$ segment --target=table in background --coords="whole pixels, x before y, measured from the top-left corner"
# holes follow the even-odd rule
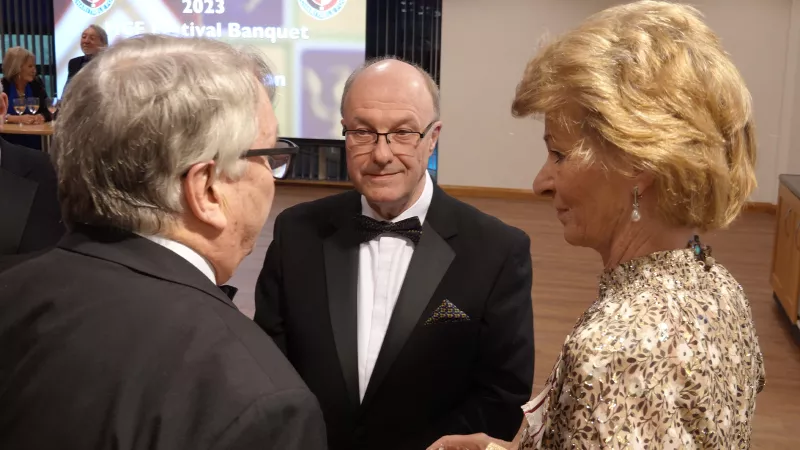
[[[53,133],[53,126],[51,121],[47,123],[34,125],[24,125],[7,123],[0,125],[0,134],[11,134],[28,135],[41,136],[42,151],[49,153],[50,145],[50,140]]]
[[[800,344],[800,174],[780,174],[779,179],[778,217],[776,228],[773,250],[772,269],[770,278],[774,296],[779,303],[793,327],[793,333]]]

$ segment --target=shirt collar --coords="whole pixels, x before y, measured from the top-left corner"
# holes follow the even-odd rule
[[[390,221],[394,223],[417,216],[421,223],[424,223],[426,216],[432,200],[433,192],[433,182],[427,169],[425,172],[425,185],[422,193],[414,204]],[[380,216],[368,203],[365,197],[361,195],[362,214],[380,221],[386,220]]]
[[[199,270],[213,283],[217,285],[215,274],[211,264],[201,255],[189,247],[176,241],[161,236],[147,235],[139,235],[172,251],[185,259]]]

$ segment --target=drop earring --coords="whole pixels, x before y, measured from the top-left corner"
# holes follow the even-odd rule
[[[638,186],[634,186],[633,193],[633,209],[631,215],[631,219],[633,222],[637,222],[641,219],[641,215],[639,209],[639,203],[638,201],[639,197],[638,190]]]

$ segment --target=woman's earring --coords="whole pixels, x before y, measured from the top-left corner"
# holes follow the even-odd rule
[[[641,219],[641,215],[639,209],[639,204],[638,200],[639,196],[638,191],[638,186],[634,186],[633,193],[634,200],[633,201],[633,210],[631,214],[631,219],[633,222],[637,222]]]

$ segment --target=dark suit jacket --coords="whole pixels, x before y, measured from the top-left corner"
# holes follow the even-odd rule
[[[172,251],[143,238],[128,233],[80,226],[61,241],[58,247],[0,274],[0,449],[188,449],[325,449],[324,421],[316,399],[269,337],[235,307],[231,300],[194,266]]]
[[[88,58],[84,55],[70,59],[68,62],[68,77],[65,86],[68,85],[72,78],[81,70]]]
[[[275,339],[322,404],[331,449],[423,449],[443,435],[484,432],[492,436],[511,440],[523,419],[521,407],[529,399],[532,388],[534,357],[531,293],[532,275],[529,239],[526,234],[449,196],[436,186],[420,240],[415,250],[362,404],[359,400],[357,365],[357,290],[359,241],[352,225],[352,218],[361,212],[360,195],[353,191],[289,208],[276,218],[274,235],[256,289],[256,322]],[[469,316],[470,321],[425,325],[426,321],[446,298]]]
[[[39,109],[37,110],[37,114],[42,114],[46,122],[52,121],[52,116],[47,107],[47,99],[48,95],[43,80],[38,76],[30,83],[33,95],[39,99]],[[3,88],[6,93],[12,89],[16,89],[9,80],[4,77],[1,80]],[[28,113],[26,109],[26,114]]]
[[[0,256],[36,251],[54,246],[65,233],[65,229],[57,196],[57,178],[48,154],[9,143],[0,138],[0,209],[2,216],[0,223]]]

